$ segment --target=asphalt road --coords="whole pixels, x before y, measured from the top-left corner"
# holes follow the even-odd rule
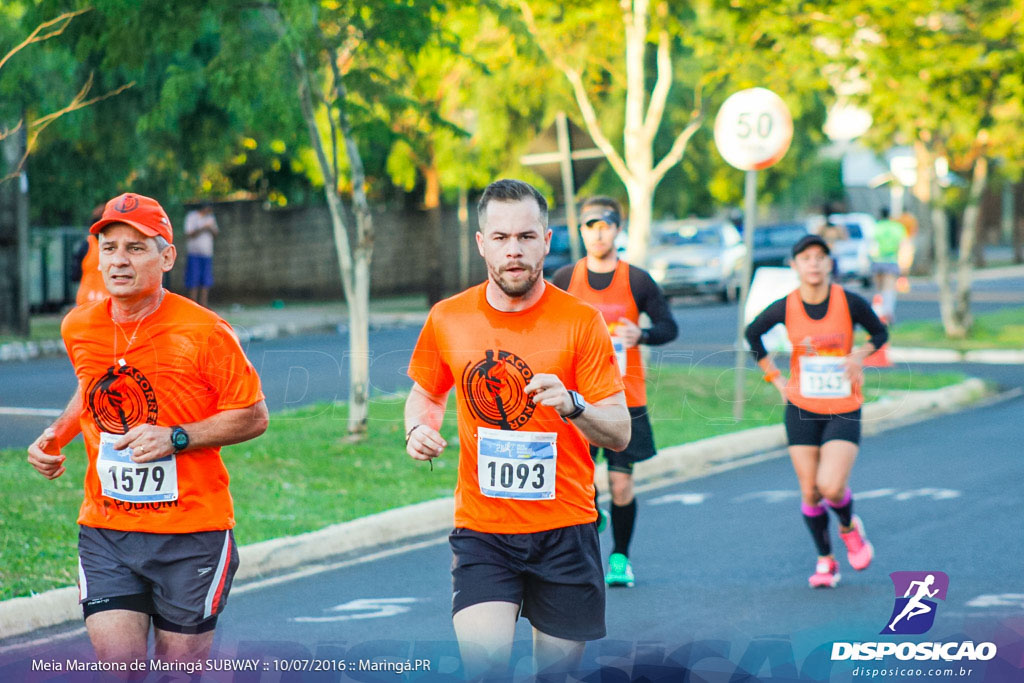
[[[246,352],[259,372],[271,412],[317,401],[345,400],[348,388],[347,334],[317,334],[248,343]],[[51,411],[43,414],[0,414],[0,448],[26,447],[52,420],[52,411],[59,411],[66,403],[74,386],[74,377],[66,357],[51,357],[19,362],[0,363],[0,408]],[[723,305],[707,299],[691,298],[674,301],[673,311],[681,330],[679,338],[672,343],[652,349],[651,362],[690,365],[731,366],[734,361],[733,343],[735,339],[737,304]],[[372,354],[370,376],[373,390],[388,393],[407,388],[410,383],[404,372],[419,331],[418,326],[379,329],[371,333]],[[975,314],[1010,306],[1024,305],[1024,277],[977,281],[975,288],[979,298],[988,299],[973,306]],[[923,285],[915,288],[910,299],[898,305],[900,320],[938,319],[939,313],[934,297],[935,285]],[[980,367],[980,377],[993,375],[991,368]]]
[[[836,540],[844,580],[836,590],[810,590],[805,583],[814,563],[814,550],[799,514],[795,479],[787,459],[781,457],[642,492],[632,556],[637,574],[636,588],[609,590],[607,602],[608,638],[588,645],[582,680],[633,681],[854,680],[853,667],[919,669],[940,674],[927,680],[1024,681],[1024,590],[1020,571],[1024,534],[1019,518],[1024,462],[1019,456],[1024,398],[1019,397],[942,418],[910,425],[865,440],[852,480],[856,507],[876,548],[876,562],[864,572],[851,571]],[[443,535],[403,550],[384,551],[379,557],[343,558],[334,569],[296,578],[285,577],[236,588],[218,629],[215,660],[259,660],[257,671],[241,676],[214,673],[207,680],[274,681],[395,680],[395,675],[356,670],[360,661],[423,662],[410,679],[445,680],[460,672],[450,615],[449,552]],[[829,661],[833,642],[879,641],[994,642],[999,654],[990,662]],[[896,596],[890,571],[942,571],[949,575],[949,594],[937,603],[934,625],[925,636],[878,636],[890,618]],[[78,624],[69,636],[52,630],[27,649],[0,645],[0,680],[23,680],[33,661],[91,660],[90,648]],[[347,673],[281,673],[280,666],[311,666],[316,659],[347,663]],[[521,621],[517,628],[516,677],[527,669],[529,626]],[[917,676],[884,675],[882,680],[922,680]],[[79,680],[48,677],[37,671],[31,680]]]

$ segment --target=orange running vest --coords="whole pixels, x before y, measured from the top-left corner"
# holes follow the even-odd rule
[[[102,275],[99,269],[99,255],[98,240],[95,235],[88,235],[89,248],[81,263],[82,275],[76,297],[76,305],[81,305],[90,302],[105,299],[109,294],[105,286]]]
[[[805,355],[832,356],[844,357],[850,354],[854,340],[852,320],[846,296],[841,286],[832,283],[830,290],[828,309],[825,317],[820,320],[814,320],[807,315],[798,289],[789,294],[786,301],[785,326],[793,348],[791,357],[790,376],[786,386],[787,397],[791,403],[805,410],[820,414],[837,414],[855,411],[863,404],[861,385],[858,381],[851,384],[851,395],[841,398],[807,398],[800,394],[800,358]]]
[[[589,284],[585,257],[575,265],[570,283],[567,290],[571,294],[596,307],[601,313],[612,337],[615,337],[620,318],[625,318],[639,325],[639,311],[632,293],[629,281],[629,264],[621,259],[617,263],[611,283],[607,288],[600,290],[593,289]],[[646,405],[645,375],[639,345],[626,349],[626,367],[623,377],[627,407],[638,407]]]

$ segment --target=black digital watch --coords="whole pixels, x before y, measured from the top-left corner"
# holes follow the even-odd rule
[[[180,426],[173,426],[170,437],[174,452],[176,453],[185,449],[189,446],[190,440],[188,433]]]

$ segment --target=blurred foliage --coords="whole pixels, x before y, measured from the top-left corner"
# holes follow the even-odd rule
[[[0,7],[0,53],[19,42],[33,27],[65,10],[93,8],[74,20],[62,36],[26,48],[0,71],[0,126],[62,107],[93,73],[97,93],[136,81],[132,89],[58,120],[45,133],[28,166],[33,224],[83,224],[94,205],[127,188],[158,196],[171,207],[198,198],[255,197],[274,205],[320,202],[322,181],[297,104],[291,49],[298,44],[317,57],[325,47],[360,42],[343,68],[350,97],[348,111],[365,165],[372,202],[423,191],[423,168],[436,167],[445,197],[451,202],[458,187],[479,188],[500,174],[540,181],[516,159],[561,108],[580,122],[567,83],[526,36],[514,0],[484,2],[288,0],[240,6],[225,0],[162,2],[148,0],[7,0]],[[720,160],[711,138],[714,114],[729,93],[756,85],[771,88],[787,101],[795,121],[795,138],[785,159],[761,177],[760,200],[789,215],[813,208],[838,194],[837,162],[820,157],[826,111],[839,97],[867,108],[875,122],[866,140],[878,149],[925,140],[964,174],[981,152],[999,158],[998,172],[1016,178],[1024,164],[1024,76],[1021,5],[1010,0],[925,0],[897,5],[877,0],[850,3],[755,0],[669,0],[663,21],[672,35],[675,80],[655,145],[656,158],[663,155],[701,97],[706,122],[655,194],[655,216],[710,214],[740,204],[743,175]],[[617,2],[536,0],[530,4],[556,31],[566,59],[582,68],[606,134],[621,146],[623,27]],[[605,165],[581,190],[626,198],[621,182]],[[290,31],[282,38],[267,20],[269,10],[285,18]],[[328,63],[320,61],[318,87],[330,88]],[[342,153],[338,159],[344,191],[346,162]],[[654,74],[654,53],[647,51],[648,72]]]

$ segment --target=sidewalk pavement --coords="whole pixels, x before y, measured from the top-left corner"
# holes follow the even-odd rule
[[[240,548],[240,565],[234,581],[242,584],[280,574],[300,566],[305,574],[325,568],[332,559],[385,545],[409,542],[417,538],[450,531],[454,512],[454,498],[447,497],[390,510],[307,533],[247,545]],[[785,455],[786,438],[783,425],[777,424],[717,436],[659,450],[658,457],[638,464],[634,473],[636,484],[679,482]],[[990,397],[992,388],[978,379],[969,379],[959,384],[935,390],[894,392],[878,401],[864,405],[862,418],[864,435],[871,435],[916,421],[955,411]],[[0,602],[0,640],[81,618],[77,587],[72,586]],[[600,491],[607,494],[606,462],[597,467],[595,480]]]

